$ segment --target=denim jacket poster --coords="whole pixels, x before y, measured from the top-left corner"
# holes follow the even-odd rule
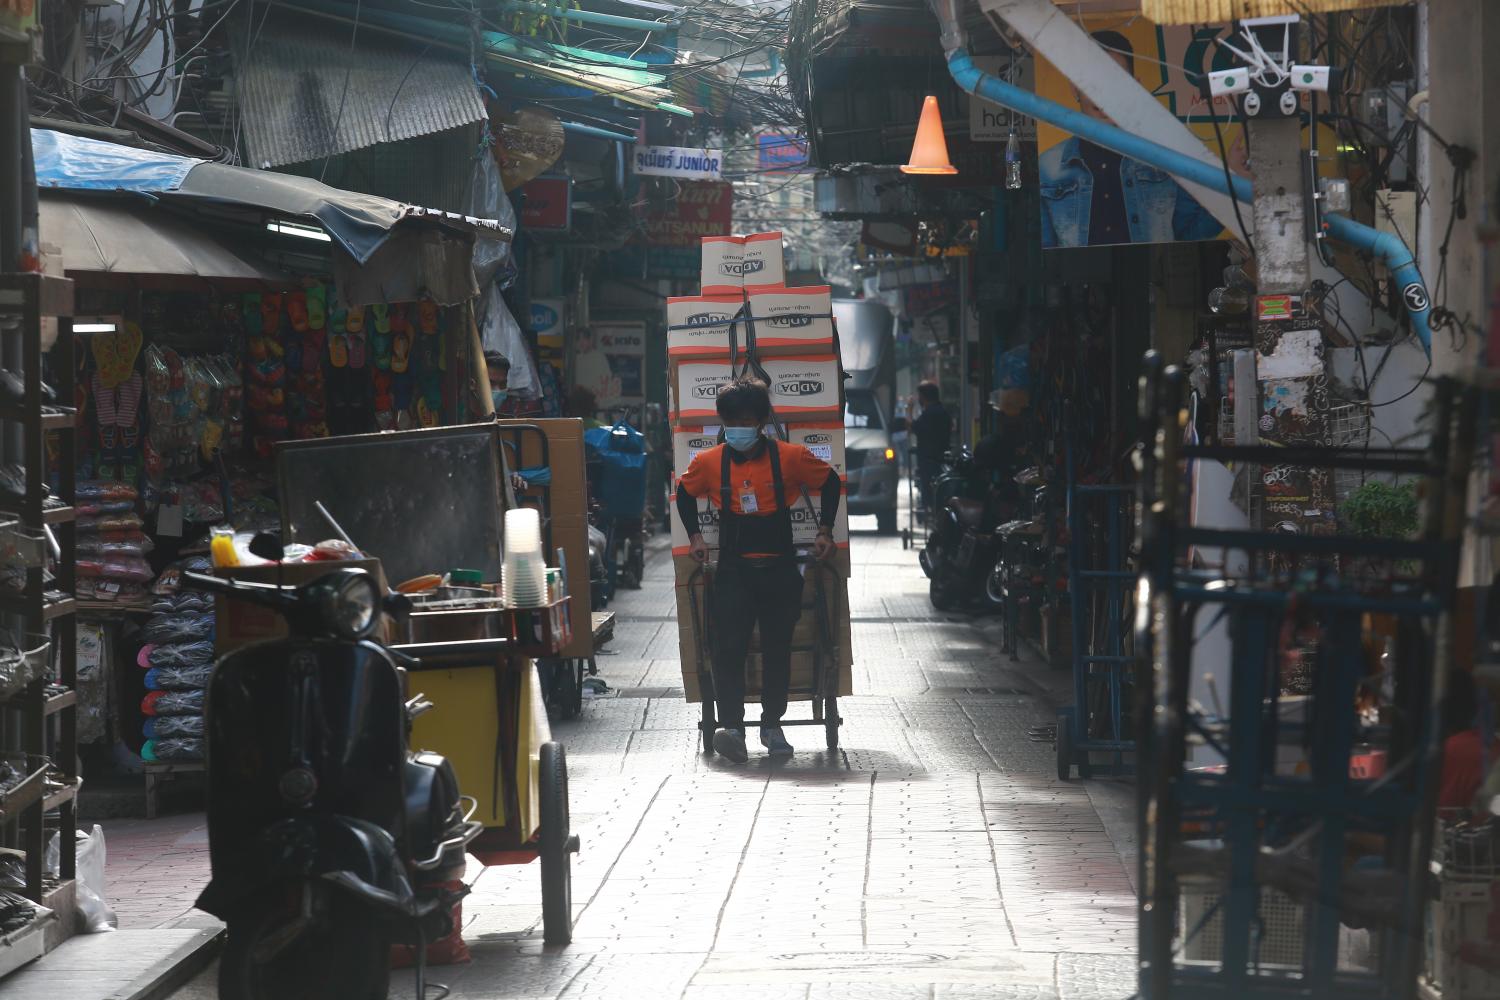
[[[1208,240],[1226,237],[1224,227],[1166,172],[1136,159],[1098,156],[1099,150],[1083,139],[1039,122],[1038,135],[1042,247],[1061,248],[1120,243],[1152,243]],[[1218,151],[1210,117],[1217,114],[1227,123],[1232,108],[1204,102],[1188,75],[1216,67],[1190,65],[1214,60],[1215,46],[1203,44],[1206,29],[1197,32],[1185,27],[1158,27],[1140,18],[1101,17],[1086,18],[1085,26],[1106,56],[1113,59]],[[1102,121],[1110,120],[1074,84],[1065,72],[1039,59],[1036,72],[1036,93]],[[1231,169],[1242,169],[1240,147],[1230,152]],[[1222,124],[1228,141],[1238,136],[1239,126]],[[1111,225],[1100,224],[1105,207],[1112,213]],[[1110,164],[1103,176],[1095,176],[1100,161]]]

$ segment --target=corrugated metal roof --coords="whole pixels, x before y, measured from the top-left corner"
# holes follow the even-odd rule
[[[1293,14],[1307,15],[1385,6],[1400,5],[1394,0],[1141,0],[1140,7],[1142,15],[1159,24],[1184,24],[1224,22],[1239,18],[1271,16]]]
[[[458,128],[486,119],[484,105],[466,61],[373,36],[350,47],[348,35],[273,24],[265,25],[244,59],[245,37],[236,38],[233,50],[239,59],[237,84],[244,125],[246,164],[263,169],[312,161],[388,142],[396,142]]]

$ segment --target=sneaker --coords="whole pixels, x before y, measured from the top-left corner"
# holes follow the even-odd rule
[[[749,759],[744,734],[740,729],[721,729],[714,734],[713,741],[714,749],[718,754],[735,763],[745,763]]]
[[[792,756],[793,748],[786,738],[781,727],[762,727],[760,733],[761,742],[767,749],[769,756]]]

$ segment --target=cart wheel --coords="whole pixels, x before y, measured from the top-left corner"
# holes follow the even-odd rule
[[[909,528],[902,531],[902,545],[904,550],[908,550],[911,548],[912,540],[912,533]]]
[[[1073,755],[1074,755],[1070,718],[1060,714],[1057,719],[1057,726],[1055,739],[1057,772],[1059,780],[1070,781],[1072,777]]]
[[[842,721],[837,709],[837,699],[833,697],[825,698],[824,721],[827,750],[834,751],[839,748],[839,729]]]
[[[558,742],[547,742],[541,746],[539,780],[541,824],[539,833],[542,887],[544,942],[551,945],[567,945],[572,939],[571,854],[577,850],[577,844],[571,837],[565,748]]]
[[[713,738],[716,728],[716,721],[714,708],[712,702],[705,700],[702,706],[702,719],[700,726],[703,751],[710,756],[714,756]]]

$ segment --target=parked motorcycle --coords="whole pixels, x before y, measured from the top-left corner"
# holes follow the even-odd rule
[[[989,473],[978,466],[967,449],[959,449],[932,486],[933,510],[926,544],[919,556],[919,562],[930,581],[928,597],[937,610],[953,610],[986,598],[998,543],[994,530],[1002,505],[996,492],[991,489]]]
[[[372,1000],[388,995],[391,944],[416,947],[418,996],[422,996],[425,944],[449,934],[456,895],[443,888],[465,871],[467,846],[484,828],[472,819],[475,801],[460,795],[453,768],[443,756],[409,749],[411,721],[433,704],[405,693],[406,670],[419,663],[374,638],[383,612],[398,614],[410,606],[403,595],[379,593],[375,577],[361,569],[343,567],[295,588],[185,573],[184,585],[276,610],[287,620],[290,636],[249,645],[225,655],[214,668],[207,695],[208,828],[212,878],[196,905],[227,923],[227,940],[220,964],[219,996],[225,1000],[282,1000],[335,997]],[[282,545],[272,536],[259,536],[250,551],[279,561]]]

